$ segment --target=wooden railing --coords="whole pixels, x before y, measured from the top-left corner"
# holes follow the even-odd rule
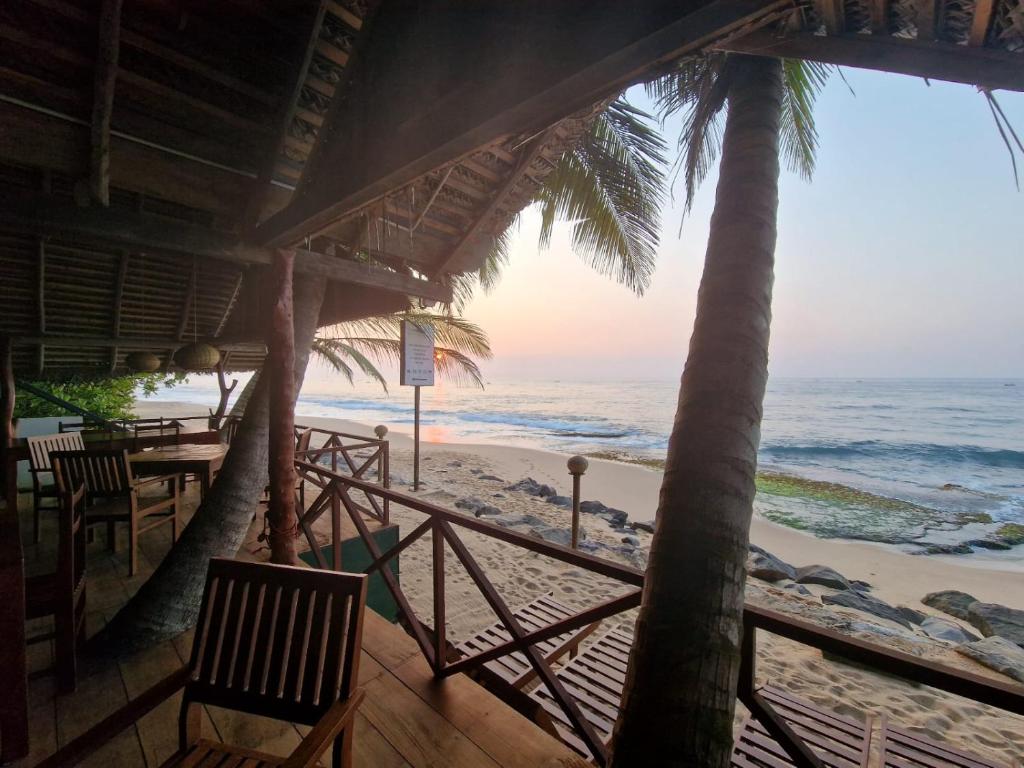
[[[400,610],[401,617],[437,677],[468,672],[485,663],[515,652],[522,652],[565,713],[599,765],[607,761],[607,749],[572,698],[534,646],[540,642],[639,606],[644,579],[641,571],[528,536],[366,481],[363,477],[344,476],[319,465],[299,460],[296,464],[299,473],[322,489],[319,504],[334,498],[341,509],[333,516],[335,535],[340,535],[340,510],[344,509],[374,560],[364,573],[379,571]],[[755,682],[756,632],[762,630],[896,676],[1024,716],[1024,687],[941,665],[846,635],[810,622],[748,603],[745,608],[738,696],[801,768],[819,768],[822,763],[759,693]],[[628,587],[627,591],[540,629],[526,632],[459,536],[459,530],[486,536],[611,579]],[[513,639],[490,649],[460,659],[449,652],[445,628],[445,547],[446,543]],[[426,622],[418,615],[390,570],[383,566],[429,532],[432,540],[432,616]],[[389,550],[381,552],[362,516],[368,510],[353,500],[352,493],[365,494],[425,515],[424,520]],[[338,557],[329,565],[321,559],[320,566],[341,569],[343,565]]]
[[[639,606],[644,574],[637,569],[611,562],[449,510],[418,498],[369,482],[354,473],[348,477],[319,464],[296,460],[297,469],[305,479],[323,489],[310,510],[336,504],[341,508],[331,516],[335,558],[329,567],[321,556],[317,559],[321,567],[342,568],[338,538],[342,534],[340,509],[344,509],[374,560],[364,573],[379,571],[399,610],[402,619],[438,677],[469,671],[487,662],[520,651],[550,691],[600,764],[606,761],[606,749],[595,731],[534,644]],[[457,531],[471,531],[571,565],[624,584],[629,591],[539,629],[526,631],[464,543]],[[513,639],[488,650],[451,661],[445,625],[445,547],[446,543]],[[431,532],[433,607],[431,621],[424,621],[413,608],[390,569],[382,567],[427,533]],[[383,553],[371,534],[364,516],[368,508],[352,499],[354,493],[423,514],[425,519],[395,545]],[[317,546],[310,530],[306,531],[311,547]]]
[[[770,734],[787,752],[799,768],[821,768],[821,761],[759,693],[756,681],[756,633],[761,630],[863,665],[876,671],[941,690],[1019,715],[1024,715],[1024,686],[949,667],[939,663],[853,637],[783,613],[748,603],[745,607],[738,697]]]

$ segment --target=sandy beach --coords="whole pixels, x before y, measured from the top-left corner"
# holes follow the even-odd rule
[[[822,657],[820,652],[768,636],[759,642],[759,678],[834,710],[861,718],[887,717],[894,723],[1014,767],[1024,765],[1024,718]],[[870,583],[872,595],[894,606],[908,606],[929,615],[957,621],[919,602],[928,592],[956,589],[986,601],[1024,609],[1024,563],[1017,557],[910,556],[888,546],[844,540],[824,540],[761,518],[754,518],[751,541],[792,565],[825,564],[847,577]],[[530,516],[554,528],[568,529],[570,511],[508,486],[530,477],[564,495],[572,494],[564,455],[534,449],[491,445],[424,442],[421,498],[462,511],[480,503],[498,508],[502,514]],[[623,590],[623,586],[582,570],[467,532],[464,541],[509,605],[516,606],[548,591],[570,606],[586,607]],[[808,597],[752,579],[748,583],[748,599],[943,663],[1009,682],[1009,679],[953,651],[954,644],[907,632],[898,624],[860,612],[822,604],[819,597],[832,591],[810,584]],[[582,497],[627,512],[632,522],[654,519],[661,473],[641,466],[592,458],[582,484]],[[462,640],[495,620],[487,605],[449,551],[447,631],[451,640]],[[593,515],[582,516],[587,540],[604,556],[641,568],[651,534],[636,530],[636,546],[622,547],[623,533]],[[430,546],[425,538],[401,555],[401,584],[417,610],[430,616]],[[407,435],[390,432],[392,487],[406,491],[412,475],[412,441]],[[195,404],[139,401],[138,415],[195,415],[201,412]],[[372,425],[303,416],[300,411],[296,419],[302,423],[371,436]],[[406,532],[423,520],[420,514],[392,505],[392,518]],[[631,629],[632,615],[624,614],[603,624]]]

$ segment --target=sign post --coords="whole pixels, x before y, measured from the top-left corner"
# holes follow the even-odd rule
[[[404,320],[401,329],[401,348],[400,385],[414,386],[414,461],[413,490],[419,490],[420,440],[420,387],[434,385],[434,337],[433,328],[421,326],[410,320]]]

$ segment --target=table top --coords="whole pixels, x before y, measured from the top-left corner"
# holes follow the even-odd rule
[[[129,461],[134,462],[175,461],[215,461],[224,457],[227,451],[227,446],[220,444],[182,444],[159,447],[152,450],[133,453],[129,455]]]

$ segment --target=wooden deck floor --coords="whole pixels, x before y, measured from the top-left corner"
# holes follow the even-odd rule
[[[572,751],[462,675],[436,682],[412,638],[368,609],[359,681],[368,693],[355,722],[354,765],[378,768],[445,766],[470,768],[582,766],[588,765]],[[31,754],[16,766],[28,768],[187,661],[192,638],[190,632],[120,662],[85,660],[80,669],[78,690],[72,695],[56,696],[51,674],[34,675],[30,681]],[[169,531],[165,527],[141,536],[140,571],[135,577],[127,577],[127,552],[108,553],[100,530],[88,553],[88,631],[91,636],[105,624],[148,577],[170,545]],[[179,695],[156,709],[97,753],[84,765],[105,768],[157,767],[176,749]],[[297,745],[306,728],[209,707],[204,715],[203,735],[233,744],[284,755]],[[54,558],[52,521],[44,514],[43,544],[26,546],[27,573],[48,571]],[[43,670],[52,663],[50,641],[30,647],[30,670]],[[48,620],[29,623],[29,637],[48,629]],[[240,556],[260,558],[260,553],[253,554],[254,530]],[[24,510],[22,532],[32,530]],[[23,510],[28,497],[20,497]]]

